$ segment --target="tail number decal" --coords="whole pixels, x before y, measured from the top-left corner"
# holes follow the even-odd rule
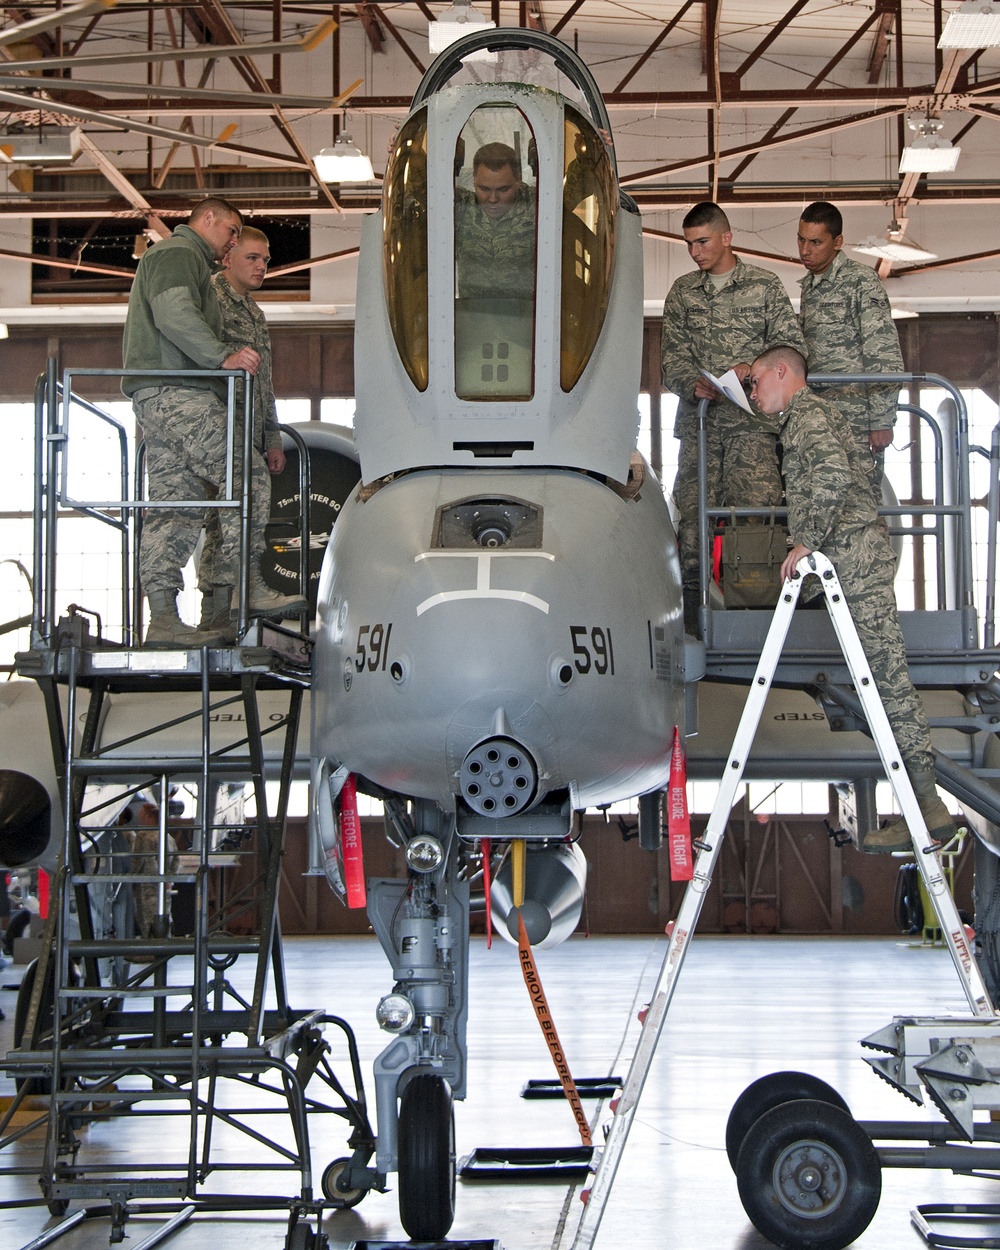
[[[356,671],[360,674],[366,667],[370,672],[386,671],[388,648],[392,627],[391,621],[388,625],[377,623],[373,625],[361,625],[359,629],[354,664]]]
[[[612,636],[610,628],[580,626],[571,626],[570,632],[576,670],[581,674],[593,672],[598,675],[615,675],[615,669]]]

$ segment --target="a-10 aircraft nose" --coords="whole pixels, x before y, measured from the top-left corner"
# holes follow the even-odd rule
[[[531,753],[510,737],[497,736],[486,740],[473,747],[466,756],[460,769],[460,784],[462,796],[473,811],[482,816],[500,818],[515,815],[525,809],[536,798],[538,771]]]

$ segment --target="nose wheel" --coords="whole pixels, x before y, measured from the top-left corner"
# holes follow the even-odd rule
[[[398,1162],[399,1206],[401,1224],[414,1241],[440,1241],[448,1234],[454,1218],[456,1174],[454,1120],[451,1088],[442,1077],[429,1073],[413,1077],[405,1086],[400,1100]]]

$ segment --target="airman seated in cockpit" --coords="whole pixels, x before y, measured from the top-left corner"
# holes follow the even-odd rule
[[[492,142],[479,147],[473,159],[473,189],[456,188],[456,261],[458,294],[461,299],[532,299],[534,284],[535,218],[535,193],[522,181],[521,162],[516,150],[505,143]]]

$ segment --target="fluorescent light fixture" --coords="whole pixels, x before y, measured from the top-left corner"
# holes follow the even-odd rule
[[[476,10],[467,0],[454,0],[453,4],[436,20],[428,24],[428,45],[431,53],[437,55],[463,36],[495,28],[495,23]],[[467,60],[495,60],[495,54],[484,49],[469,56]]]
[[[886,232],[885,237],[873,236],[863,240],[857,244],[849,245],[852,251],[897,263],[915,263],[919,261],[937,259],[937,254],[926,251],[914,243],[904,241],[903,234],[894,223]]]
[[[325,183],[360,183],[372,181],[375,176],[370,158],[357,148],[349,135],[343,133],[338,135],[332,148],[324,148],[313,158],[319,178]]]
[[[0,136],[0,150],[12,162],[20,162],[39,165],[57,163],[70,163],[76,158],[80,150],[80,132],[78,127],[44,127]]]
[[[943,124],[935,118],[927,118],[910,125],[918,134],[902,151],[899,167],[899,174],[944,172],[953,171],[956,167],[962,151],[939,133]]]
[[[0,340],[7,339],[9,336],[8,324],[0,322]]]
[[[919,316],[918,312],[907,309],[891,307],[891,318],[894,320],[913,319]]]
[[[975,49],[1000,45],[1000,5],[994,0],[966,0],[956,11],[950,14],[938,44],[940,49]]]

